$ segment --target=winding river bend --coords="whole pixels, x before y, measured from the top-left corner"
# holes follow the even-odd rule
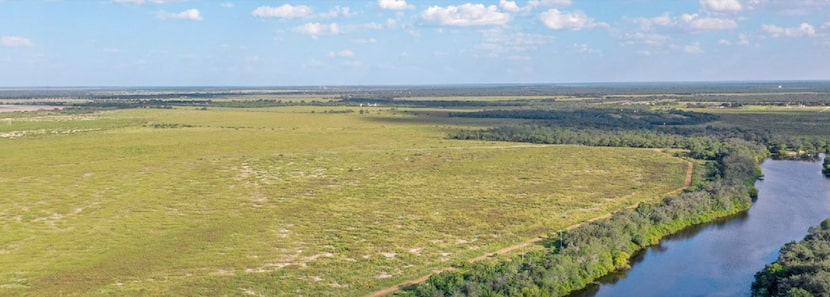
[[[807,233],[807,229],[830,217],[830,181],[821,174],[821,162],[767,160],[761,166],[766,179],[756,182],[759,193],[758,199],[747,212],[720,221],[690,229],[664,239],[659,245],[649,248],[633,260],[632,269],[605,277],[599,285],[594,285],[571,295],[571,297],[610,296],[749,296],[754,274],[766,264],[775,260],[780,247],[786,242],[801,240]]]

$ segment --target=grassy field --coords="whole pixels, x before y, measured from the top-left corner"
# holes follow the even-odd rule
[[[72,115],[56,113],[0,113],[0,185],[0,296],[182,296],[213,295],[356,296],[412,278],[639,202],[655,200],[684,184],[686,161],[652,150],[566,146],[543,146],[447,140],[445,132],[462,127],[482,127],[492,123],[482,119],[419,118],[397,111],[373,107],[368,114],[327,112],[337,107],[288,107],[260,109],[131,109]]]

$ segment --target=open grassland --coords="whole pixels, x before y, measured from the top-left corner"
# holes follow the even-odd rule
[[[0,139],[0,296],[145,296],[254,295],[355,296],[430,273],[434,270],[644,201],[653,201],[683,185],[687,162],[653,150],[567,146],[520,145],[509,143],[445,140],[447,129],[482,126],[492,123],[482,119],[422,118],[375,107],[368,114],[327,112],[330,106],[254,109],[133,109],[74,115],[50,112],[1,114],[0,132],[21,134]],[[65,133],[28,133],[24,131],[61,131]]]

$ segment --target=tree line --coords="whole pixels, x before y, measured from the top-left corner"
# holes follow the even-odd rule
[[[789,242],[783,246],[776,261],[770,264],[766,265],[764,269],[756,274],[752,287],[752,297],[787,297],[830,296],[830,245],[830,218],[817,226],[809,229],[808,234],[801,242]]]

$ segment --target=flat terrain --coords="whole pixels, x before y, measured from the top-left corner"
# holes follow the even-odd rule
[[[46,110],[61,109],[61,107],[57,106],[35,105],[8,105],[0,104],[0,113],[10,112],[23,111],[31,111]]]
[[[738,109],[708,109],[703,111],[719,114],[722,122],[728,125],[765,129],[773,131],[780,135],[803,136],[815,136],[830,137],[830,131],[826,128],[830,123],[830,107],[818,106],[814,107],[784,106],[748,106]]]
[[[455,263],[468,260],[643,201],[653,201],[684,185],[687,162],[655,150],[569,146],[545,146],[450,140],[444,137],[449,130],[465,127],[484,127],[494,122],[478,119],[415,117],[398,109],[370,108],[363,113],[343,107],[282,107],[257,109],[133,109],[75,114],[50,112],[4,113],[0,118],[0,215],[0,295],[64,296],[213,295],[357,296],[415,278]]]

